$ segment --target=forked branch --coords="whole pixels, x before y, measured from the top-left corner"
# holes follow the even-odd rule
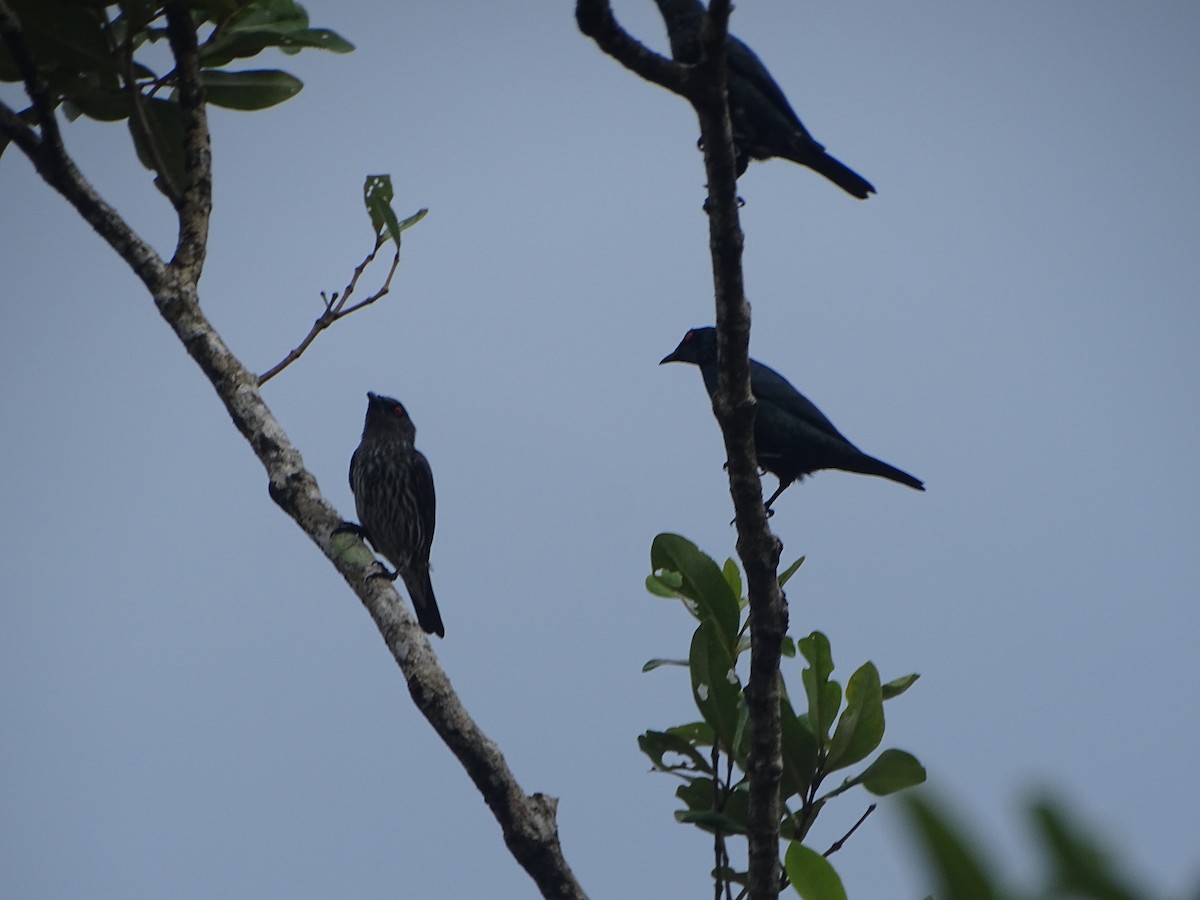
[[[398,268],[400,260],[400,250],[398,245],[393,256],[389,270],[381,287],[374,293],[357,303],[347,306],[362,274],[375,259],[381,247],[391,239],[385,235],[379,235],[376,239],[374,248],[355,269],[343,292],[335,292],[331,295],[321,294],[325,310],[317,318],[306,337],[278,363],[257,378],[260,387],[298,359],[313,342],[320,333],[340,319],[374,303],[389,293],[392,280]]]

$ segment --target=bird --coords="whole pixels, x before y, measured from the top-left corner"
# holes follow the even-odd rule
[[[419,623],[425,632],[444,637],[444,626],[436,601],[430,577],[429,557],[435,528],[436,500],[433,476],[426,457],[414,447],[416,429],[405,406],[394,398],[368,392],[368,403],[361,441],[351,457],[349,479],[362,532],[376,552],[385,557],[396,569],[385,576],[393,580],[401,576],[409,594]]]
[[[921,491],[925,490],[923,482],[911,475],[861,451],[845,437],[817,407],[777,372],[751,358],[749,362],[751,391],[757,403],[754,431],[755,447],[758,467],[779,477],[779,487],[764,504],[770,514],[773,502],[791,485],[818,470],[833,469],[882,477]],[[671,362],[693,363],[700,368],[706,388],[711,399],[718,388],[717,331],[710,326],[688,330],[674,351],[660,361],[660,365]]]
[[[813,138],[792,108],[782,90],[753,50],[735,36],[728,34],[726,44],[728,101],[737,161],[737,176],[744,174],[751,159],[764,160],[775,157],[786,159],[814,170],[856,198],[865,199],[876,190],[872,184],[826,152],[824,146]],[[673,60],[693,64],[701,59],[700,28],[706,10],[700,0],[655,0],[666,23]]]

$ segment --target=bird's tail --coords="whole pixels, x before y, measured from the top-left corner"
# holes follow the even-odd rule
[[[911,475],[899,469],[873,457],[864,454],[845,464],[845,469],[863,474],[878,476],[900,483],[920,491],[925,491],[923,482]]]
[[[444,637],[444,627],[436,601],[431,581],[428,566],[423,566],[418,571],[402,573],[419,623],[425,632]]]
[[[874,187],[865,179],[833,157],[825,152],[815,156],[807,155],[802,159],[795,160],[811,168],[853,196],[860,199],[867,199],[869,194],[875,193]]]

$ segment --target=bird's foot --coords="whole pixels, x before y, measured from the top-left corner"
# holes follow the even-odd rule
[[[766,516],[768,520],[774,516],[775,512],[771,507],[765,507]],[[736,517],[729,522],[730,526],[735,525],[736,521]]]
[[[344,521],[331,531],[331,536],[344,533],[351,533],[365,540],[368,539],[368,535],[361,525],[348,521]]]
[[[702,204],[703,213],[707,214],[711,214],[711,209],[709,200],[707,197]],[[740,209],[745,207],[746,201],[739,194],[736,198],[737,207]]]
[[[379,571],[374,572],[367,578],[383,578],[393,583],[399,576],[399,571],[390,571],[380,562],[376,561],[376,565],[379,567]]]

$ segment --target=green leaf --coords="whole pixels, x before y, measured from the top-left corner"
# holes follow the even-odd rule
[[[669,599],[685,599],[679,590],[682,583],[682,577],[678,572],[664,571],[646,576],[646,587],[649,592],[657,596]]]
[[[745,834],[745,825],[739,825],[738,821],[726,813],[712,810],[703,811],[676,811],[675,816],[676,820],[684,824],[693,824],[705,831],[712,833],[720,832],[726,834]]]
[[[784,865],[788,878],[794,890],[805,900],[846,900],[847,895],[838,875],[827,859],[815,851],[799,843],[791,842],[786,850]]]
[[[814,669],[818,681],[827,681],[834,669],[830,644],[827,637],[819,631],[814,631],[807,637],[799,639],[797,643],[804,657]]]
[[[927,779],[926,770],[912,754],[896,749],[886,749],[861,774],[850,781],[854,784],[862,784],[870,793],[881,796],[893,793],[922,783]]]
[[[778,582],[781,588],[785,585],[805,561],[805,557],[802,556],[794,562],[783,572],[778,575]]]
[[[284,71],[271,69],[238,71],[234,72],[204,69],[200,73],[200,81],[204,85],[209,102],[219,107],[247,111],[263,109],[282,103],[299,93],[304,85],[300,80]]]
[[[364,200],[369,213],[376,237],[386,234],[391,237],[399,249],[401,228],[391,204],[394,196],[390,175],[367,175],[364,184]]]
[[[398,224],[397,231],[402,232],[408,229],[426,217],[429,211],[427,208],[420,208],[417,212],[402,220]]]
[[[267,26],[282,31],[297,31],[309,27],[309,18],[303,6],[293,0],[252,0],[248,2],[242,0],[233,4],[233,11],[224,17],[223,24],[232,28],[248,28]]]
[[[743,596],[743,590],[741,574],[736,562],[731,558],[727,558],[722,569],[722,574],[734,597],[740,601]]]
[[[802,678],[809,705],[807,716],[812,731],[823,744],[828,737],[841,705],[841,686],[829,678],[834,668],[828,639],[821,632],[815,631],[796,643],[810,666],[802,671]]]
[[[745,653],[749,652],[751,645],[751,636],[744,630],[738,638],[734,653],[735,658],[739,658]]]
[[[683,801],[688,811],[700,811],[707,812],[713,810],[714,800],[719,789],[716,781],[710,777],[688,777],[684,784],[679,785],[675,792],[676,797]]]
[[[733,754],[735,761],[740,768],[745,769],[749,750],[749,716],[748,707],[745,702],[739,702],[737,707],[738,717],[733,740]]]
[[[105,16],[99,11],[61,0],[10,0],[9,5],[19,20],[29,53],[42,76],[52,73],[120,72],[120,60],[111,50],[104,34]],[[0,42],[4,49],[4,60],[0,67],[0,75],[6,81],[17,81],[21,78],[4,42]]]
[[[882,686],[882,694],[884,701],[901,695],[919,679],[919,674],[914,673],[893,680],[883,685]]]
[[[1109,848],[1102,847],[1093,835],[1086,833],[1078,822],[1073,821],[1064,809],[1045,798],[1031,804],[1030,813],[1040,837],[1038,843],[1049,867],[1051,882],[1063,896],[1092,898],[1096,900],[1136,900],[1147,895],[1146,890],[1135,890],[1113,863],[1113,854]]]
[[[831,771],[859,762],[875,750],[882,740],[885,728],[882,693],[878,672],[873,663],[867,662],[852,675],[846,686],[846,708],[840,718],[830,743],[825,770]]]
[[[157,171],[149,147],[153,145],[163,162],[166,172],[159,172],[159,176],[166,175],[178,192],[186,187],[186,171],[183,142],[183,121],[181,111],[177,103],[166,100],[146,98],[141,103],[149,129],[148,133],[143,132],[138,116],[131,116],[128,121],[138,158],[146,168]]]
[[[920,848],[926,858],[928,868],[938,883],[938,888],[933,894],[939,900],[999,900],[1004,895],[997,888],[985,864],[972,848],[984,846],[981,842],[970,838],[940,810],[919,794],[907,798],[905,808]]]
[[[712,769],[708,760],[696,750],[694,746],[682,736],[670,732],[646,731],[638,739],[639,748],[649,757],[655,769],[661,771],[674,772],[682,770],[703,772],[712,775]],[[668,763],[664,757],[668,754],[674,754],[683,758],[686,762]]]
[[[780,788],[781,799],[785,801],[793,795],[802,795],[807,789],[816,771],[818,756],[818,747],[816,738],[809,726],[807,719],[796,715],[787,696],[783,694],[781,698],[781,745],[783,769]]]
[[[788,658],[794,658],[797,652],[795,640],[789,635],[785,635],[782,640],[781,647],[781,656]]]
[[[711,747],[714,741],[714,736],[711,726],[701,721],[673,727],[667,729],[668,733],[676,735],[686,740],[694,746],[703,747]]]
[[[124,120],[129,117],[131,110],[129,95],[118,87],[109,92],[98,89],[90,91],[77,91],[64,100],[64,111],[70,118],[74,118],[73,112],[79,113],[97,121],[111,122]],[[73,111],[69,107],[74,107]]]
[[[728,792],[708,778],[696,778],[676,789],[676,796],[684,802],[688,808],[675,813],[676,820],[682,823],[695,825],[708,832],[721,832],[727,834],[745,834],[748,814],[748,790],[738,789]]]
[[[200,49],[202,65],[206,67],[223,66],[237,58],[252,58],[268,48],[278,48],[289,54],[294,54],[308,48],[325,50],[337,53],[348,53],[355,49],[354,45],[330,29],[291,29],[285,26],[270,27],[236,27],[215,33]]]
[[[309,18],[303,7],[291,0],[259,0],[249,3],[224,1],[215,18],[219,24],[200,49],[203,65],[223,65],[235,58],[253,57],[265,49],[274,47],[292,55],[307,47],[343,53],[354,49],[352,44],[333,31],[321,28],[310,28]]]
[[[680,593],[698,604],[700,621],[713,623],[717,635],[730,655],[734,653],[740,616],[738,600],[715,562],[684,537],[664,532],[653,539],[651,550],[651,568],[656,574],[665,570],[678,573],[682,578]]]
[[[642,667],[642,672],[648,672],[663,666],[673,666],[688,667],[688,660],[656,658],[648,661]]]
[[[741,702],[741,686],[733,667],[733,662],[711,622],[702,622],[693,635],[689,657],[689,665],[694,699],[705,722],[712,727],[717,744],[724,752],[734,755]]]

